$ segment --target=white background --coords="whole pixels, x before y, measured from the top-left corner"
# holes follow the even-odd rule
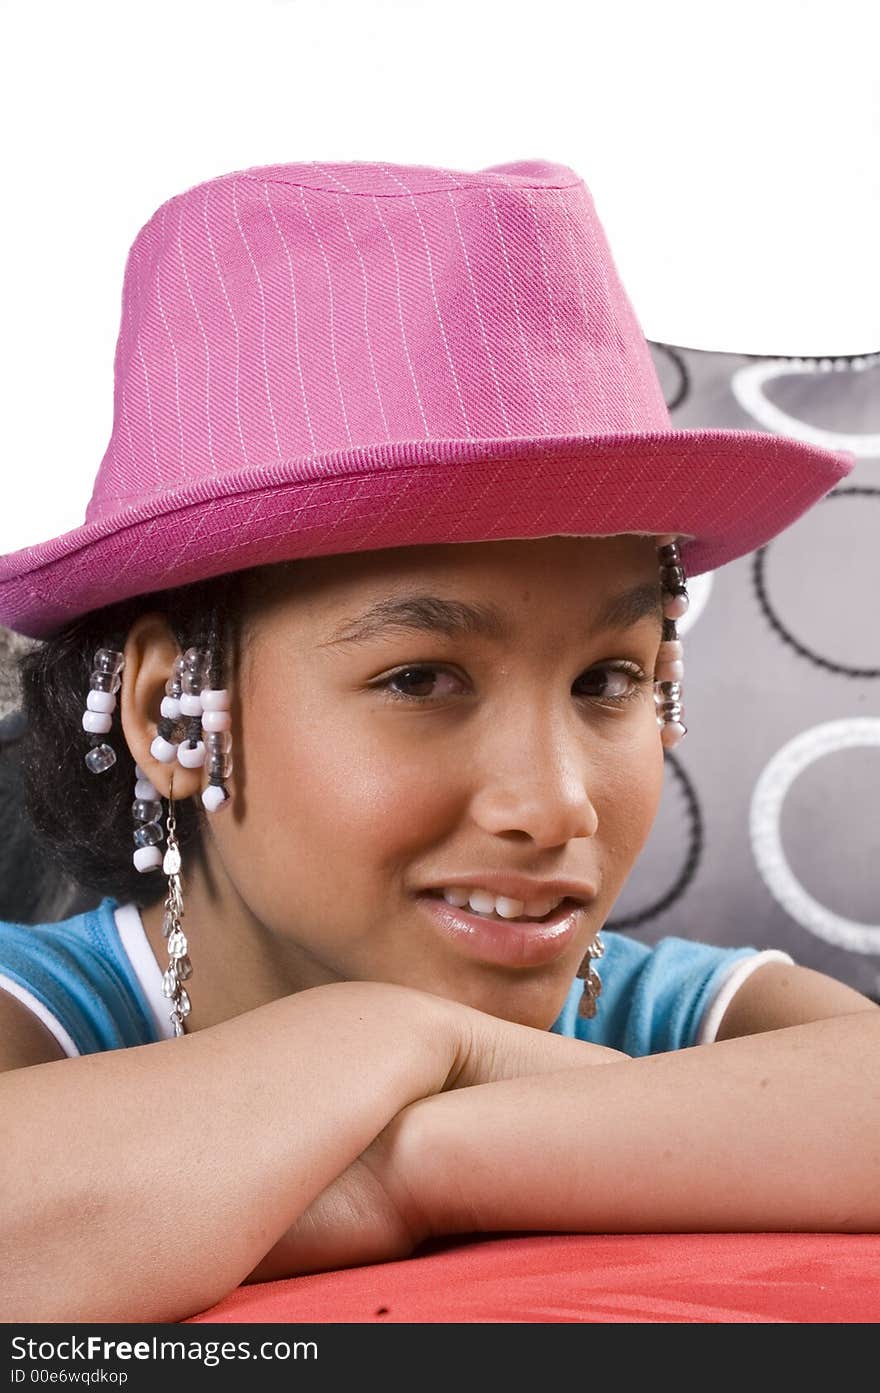
[[[646,337],[682,346],[745,353],[836,357],[880,350],[880,7],[872,0],[632,0],[618,4],[578,0],[145,0],[141,4],[92,0],[0,0],[0,124],[3,130],[0,235],[4,449],[0,553],[79,527],[112,426],[112,371],[125,257],[136,232],[166,198],[199,182],[249,165],[315,159],[371,159],[472,169],[524,158],[545,158],[574,166],[592,193]]]

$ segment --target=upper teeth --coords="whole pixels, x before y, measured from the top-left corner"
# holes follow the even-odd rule
[[[456,907],[463,907],[467,906],[475,912],[488,914],[493,912],[506,919],[514,919],[523,917],[538,918],[542,917],[558,906],[565,897],[561,896],[524,901],[501,895],[495,895],[483,889],[459,887],[447,887],[442,890],[443,899]]]

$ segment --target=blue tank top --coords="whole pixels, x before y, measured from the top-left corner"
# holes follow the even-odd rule
[[[27,925],[0,920],[0,988],[14,995],[42,1019],[69,1056],[151,1043],[172,1036],[168,1015],[171,1006],[161,998],[159,986],[163,969],[156,963],[136,907],[105,897],[97,907],[59,922]],[[619,1049],[634,1057],[678,1049],[713,1039],[723,1009],[748,972],[767,960],[793,961],[787,953],[750,947],[726,948],[668,936],[652,947],[609,930],[602,934],[606,952],[597,965],[603,984],[596,1016],[589,1020],[577,1014],[583,983],[575,977],[561,1012],[550,1031]],[[121,918],[138,937],[128,939],[128,950],[120,933]]]

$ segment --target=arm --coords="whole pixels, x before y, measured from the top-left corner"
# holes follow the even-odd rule
[[[410,1104],[388,1127],[394,1168],[426,1233],[541,1230],[576,1232],[746,1231],[781,1230],[880,1232],[880,1009],[868,1005],[852,1013],[666,1053],[617,1062],[614,1068],[570,1071],[486,1084]]]
[[[394,1165],[393,1118],[356,1160],[331,1183],[293,1223],[244,1281],[263,1282],[302,1274],[405,1258],[428,1234]],[[481,1083],[572,1068],[593,1067],[629,1058],[620,1051],[503,1020],[467,1007],[456,1008],[463,1013],[460,1061],[448,1086],[465,1089]]]
[[[768,961],[749,976],[729,1003],[715,1037],[716,1041],[797,1025],[858,1011],[880,1012],[880,1007],[863,995],[836,979],[806,967]]]
[[[432,1171],[421,1160],[419,1122],[425,1114],[418,1104],[396,1116],[352,1165],[334,1181],[292,1225],[246,1280],[265,1281],[303,1273],[407,1257],[430,1233],[455,1231],[456,1223],[445,1218],[432,1203]],[[617,1062],[629,1057],[615,1050],[516,1025],[479,1013],[471,1013],[469,1048],[464,1052],[465,1064],[455,1080],[458,1087],[555,1072],[565,1067]],[[807,969],[772,963],[761,967],[742,985],[726,1012],[719,1032],[744,1033],[744,1026],[767,1030],[814,1019],[833,1010],[879,1009],[866,998],[838,982]]]
[[[299,1213],[360,1154],[401,1107],[445,1085],[460,1065],[459,1044],[446,1001],[414,989],[375,983],[341,982],[302,991],[195,1034],[157,1043],[16,1068],[0,1074],[3,1145],[0,1149],[0,1321],[175,1321],[211,1306],[236,1286]],[[0,1042],[5,1061],[17,1058],[12,1039]]]

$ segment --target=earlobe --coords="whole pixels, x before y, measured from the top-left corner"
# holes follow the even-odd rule
[[[182,655],[165,615],[156,610],[138,617],[129,631],[124,648],[125,662],[120,693],[120,718],[126,742],[134,760],[145,772],[154,786],[168,799],[170,780],[168,765],[155,757],[151,748],[158,734],[162,701],[166,694],[166,683],[172,675],[175,661]],[[186,768],[175,762],[175,800],[194,796],[201,789],[202,777],[200,768]]]

